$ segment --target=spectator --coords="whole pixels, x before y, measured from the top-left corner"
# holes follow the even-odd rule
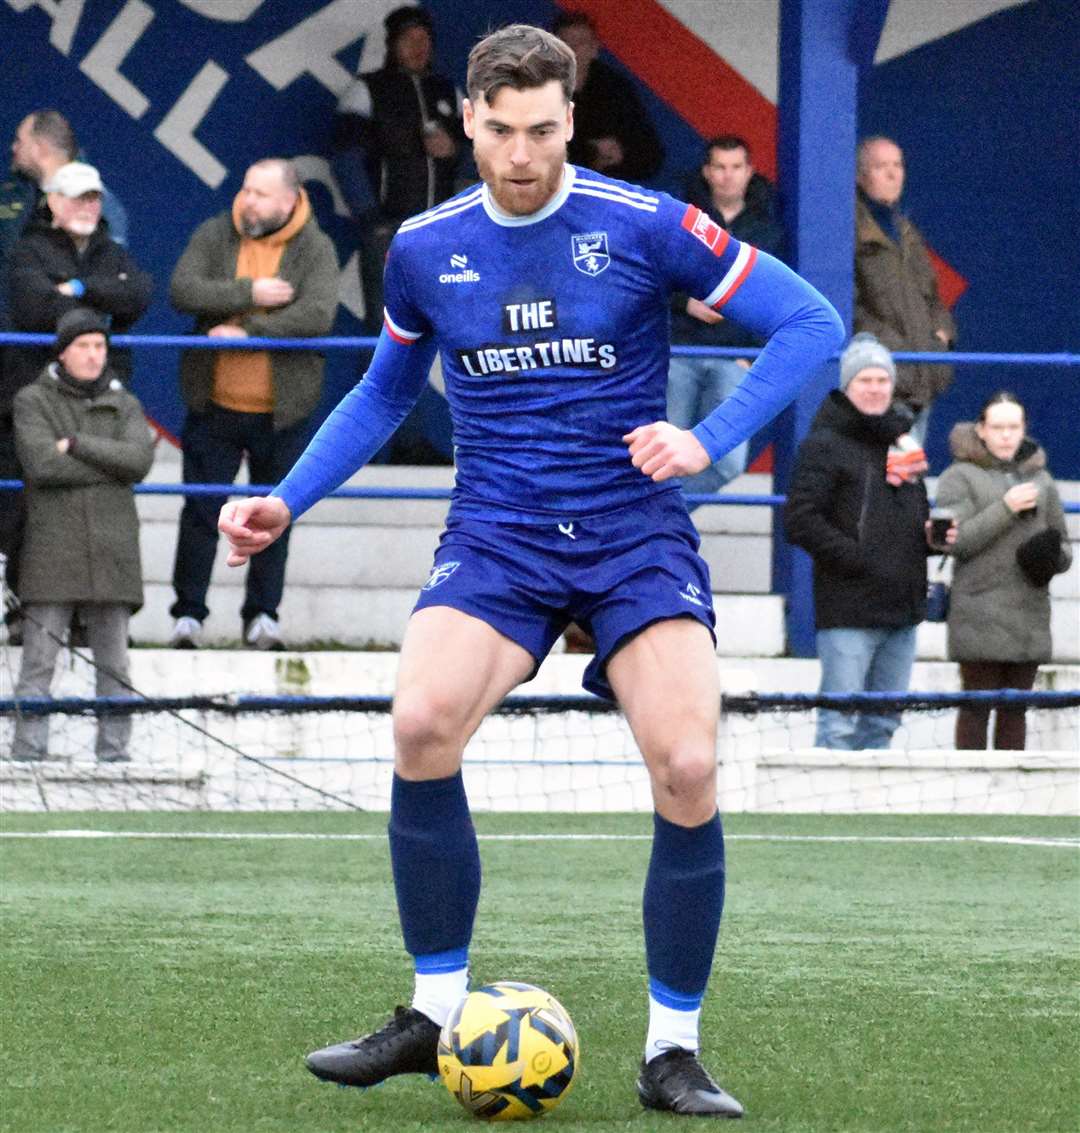
[[[951,510],[956,520],[955,568],[948,623],[948,656],[959,663],[963,689],[1032,689],[1039,663],[1051,659],[1049,581],[1071,565],[1071,553],[1059,491],[1047,470],[1044,450],[1025,434],[1026,418],[1024,408],[1012,393],[999,391],[988,400],[975,423],[957,423],[949,437],[954,460],[938,483],[937,507]],[[961,708],[956,719],[956,748],[985,750],[990,709],[974,705]],[[994,749],[1022,750],[1025,746],[1025,710],[998,709],[995,714]]]
[[[599,59],[600,41],[592,20],[584,12],[564,12],[554,21],[553,32],[571,48],[576,58],[577,68],[574,91],[574,132],[568,148],[570,162],[630,182],[642,182],[656,175],[664,160],[664,150],[646,111],[629,80]]]
[[[953,349],[957,330],[952,316],[940,299],[935,274],[921,233],[899,207],[905,176],[902,150],[893,140],[878,135],[861,141],[857,154],[857,174],[854,330],[872,333],[891,350],[938,351]],[[931,402],[948,388],[953,378],[952,366],[908,363],[897,366],[896,399],[909,407],[916,416],[911,432],[920,445],[926,441]]]
[[[57,110],[41,110],[29,114],[21,121],[11,145],[12,159],[10,176],[0,185],[0,326],[8,328],[8,293],[7,272],[11,251],[35,211],[41,207],[44,197],[44,186],[62,165],[80,159],[78,140],[68,120]],[[108,188],[102,187],[102,211],[111,238],[121,245],[126,245],[128,232],[127,214],[118,198]]]
[[[11,311],[16,330],[52,334],[63,315],[78,308],[92,308],[114,332],[124,333],[149,306],[152,278],[139,269],[128,252],[109,237],[107,226],[101,222],[101,181],[94,167],[74,161],[60,167],[46,183],[47,193],[43,207],[35,212],[14,250],[11,268]],[[49,347],[14,347],[6,349],[0,393],[0,458],[4,475],[19,479],[21,472],[17,459],[12,411],[13,399],[20,389],[34,382],[51,357]],[[19,594],[19,554],[24,512],[21,497],[5,498],[0,529],[0,551],[8,557],[10,590]],[[127,351],[113,353],[110,372],[123,380],[130,374],[130,361]]]
[[[916,627],[925,617],[928,543],[928,500],[920,474],[927,467],[919,449],[904,459],[890,459],[890,448],[908,430],[911,416],[892,407],[896,369],[889,351],[869,334],[856,334],[840,358],[841,389],[829,393],[799,449],[784,518],[788,539],[808,552],[813,560],[815,617],[822,692],[907,691],[914,656]],[[819,710],[816,741],[818,747],[852,750],[887,748],[901,718],[895,713]]]
[[[137,517],[131,486],[148,474],[153,458],[153,441],[137,399],[125,387],[108,364],[108,324],[99,311],[79,307],[64,314],[57,329],[56,360],[45,368],[36,382],[17,393],[14,407],[16,442],[25,477],[28,520],[22,555],[20,591],[25,612],[24,643],[17,697],[48,697],[60,641],[77,609],[85,626],[96,669],[97,696],[125,695],[128,689],[128,620],[143,601]],[[12,755],[17,760],[43,760],[48,754],[48,716],[20,716],[16,722]],[[131,722],[128,716],[105,716],[100,719],[96,747],[98,761],[126,761]]]
[[[329,332],[337,306],[338,264],[333,245],[318,225],[292,163],[270,157],[251,165],[231,209],[206,221],[196,230],[173,272],[170,295],[176,309],[196,316],[195,333],[234,339],[252,336],[315,337]],[[199,349],[185,352],[180,369],[181,389],[188,411],[182,438],[184,484],[233,482],[246,456],[252,483],[277,483],[304,448],[309,419],[321,397],[324,359],[318,351],[210,351]],[[176,598],[170,612],[176,620],[170,644],[179,649],[199,646],[218,536],[217,519],[223,497],[189,496],[181,513],[173,580]],[[283,591],[287,541],[264,561],[254,560],[248,570],[242,615],[244,642],[261,650],[282,648],[278,609]]]
[[[79,162],[70,162],[60,167],[45,184],[45,207],[36,211],[13,251],[11,267],[11,309],[13,326],[20,331],[53,333],[62,314],[78,307],[91,307],[105,318],[112,333],[125,333],[148,307],[152,289],[151,275],[140,270],[129,253],[110,237],[107,224],[102,221],[102,183],[95,167]],[[48,360],[48,348],[21,347],[10,352],[7,382],[12,391],[33,380]],[[112,356],[112,368],[125,382],[130,376],[130,357],[126,351]]]
[[[774,191],[768,180],[754,170],[748,145],[740,136],[722,135],[707,143],[703,164],[688,189],[687,200],[702,210],[710,219],[741,242],[748,243],[779,258],[783,258],[784,234],[774,208]],[[668,421],[688,430],[705,418],[733,392],[750,366],[750,360],[734,358],[673,356],[670,363],[667,392]],[[750,333],[719,314],[700,300],[679,292],[672,298],[672,342],[680,345],[735,347],[757,347],[761,342]],[[704,471],[682,482],[687,493],[715,493],[746,469],[749,442],[744,442]]]
[[[421,7],[403,6],[389,13],[384,22],[386,37],[386,64],[378,71],[358,76],[339,100],[334,128],[335,168],[348,204],[359,225],[362,282],[365,301],[365,329],[369,335],[379,335],[383,318],[383,267],[392,238],[403,220],[453,196],[463,133],[461,122],[461,97],[451,80],[431,69],[435,34],[430,14]]]

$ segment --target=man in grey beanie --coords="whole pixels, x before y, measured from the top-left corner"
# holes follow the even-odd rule
[[[799,450],[784,516],[787,538],[813,558],[815,616],[822,692],[906,692],[915,655],[916,629],[926,613],[928,500],[921,474],[927,469],[921,448],[908,437],[911,412],[892,406],[897,372],[890,352],[871,334],[856,334],[840,359],[840,389],[829,393]],[[818,715],[816,746],[852,750],[887,748],[900,721],[899,713],[885,711],[852,714],[823,710]]]

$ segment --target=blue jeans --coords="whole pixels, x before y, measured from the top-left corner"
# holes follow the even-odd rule
[[[822,670],[820,692],[837,693],[866,691],[903,692],[908,691],[916,644],[916,626],[891,629],[857,628],[836,628],[817,631],[817,648]],[[819,709],[815,742],[818,747],[846,750],[884,749],[889,747],[892,736],[900,723],[899,714],[851,713]]]
[[[725,358],[675,356],[670,359],[667,393],[667,409],[669,422],[683,429],[693,428],[723,402],[743,380],[747,372],[734,360]],[[687,493],[716,493],[746,469],[749,444],[745,441],[699,474],[682,479],[682,490]]]

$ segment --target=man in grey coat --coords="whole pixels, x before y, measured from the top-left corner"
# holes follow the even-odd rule
[[[131,486],[145,478],[153,460],[153,440],[139,403],[108,366],[107,323],[97,311],[79,307],[61,317],[57,332],[57,360],[46,367],[36,382],[18,392],[14,402],[15,440],[26,483],[27,525],[21,552],[20,596],[24,613],[24,648],[16,694],[19,698],[48,697],[61,638],[77,609],[87,630],[96,672],[96,694],[103,697],[127,694],[128,685],[127,639],[129,615],[141,606],[143,597],[136,511]],[[12,757],[24,761],[48,758],[48,716],[21,715],[16,722]],[[131,722],[128,716],[102,716],[95,746],[99,762],[126,761]]]

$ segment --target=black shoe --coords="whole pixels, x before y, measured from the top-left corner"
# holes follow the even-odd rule
[[[637,1083],[639,1098],[643,1107],[686,1115],[725,1118],[742,1118],[744,1110],[740,1103],[724,1091],[703,1068],[693,1052],[680,1048],[675,1048],[660,1055],[648,1062],[643,1062]]]
[[[425,1073],[433,1076],[438,1074],[437,1051],[440,1027],[425,1015],[415,1009],[398,1006],[392,1019],[381,1029],[359,1039],[326,1047],[309,1054],[306,1059],[307,1068],[319,1078],[349,1086],[369,1087],[395,1075],[407,1073]]]

